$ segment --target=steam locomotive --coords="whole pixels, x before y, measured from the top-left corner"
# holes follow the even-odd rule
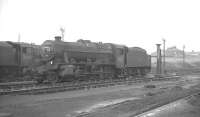
[[[150,72],[151,68],[151,58],[144,49],[138,47],[134,47],[128,48],[127,46],[114,44],[110,43],[96,43],[89,40],[83,40],[81,39],[76,42],[66,42],[62,41],[60,36],[56,36],[54,40],[47,40],[41,45],[37,45],[22,43],[8,42],[0,42],[0,77],[10,74],[15,75],[20,73],[23,77],[24,74],[31,76],[35,81],[42,82],[46,81],[51,82],[63,82],[61,81],[72,82],[102,80],[132,77],[138,75],[144,75]]]
[[[151,59],[150,55],[148,55],[144,49],[137,47],[133,47],[129,48],[123,45],[118,45],[110,43],[103,43],[99,42],[99,43],[92,42],[89,40],[83,40],[81,39],[76,42],[66,42],[62,41],[60,36],[56,36],[54,40],[46,40],[41,46],[43,52],[43,56],[48,62],[38,71],[42,71],[43,76],[42,80],[47,79],[52,79],[55,81],[61,80],[62,81],[73,81],[104,80],[109,79],[124,78],[131,77],[137,75],[144,75],[150,72],[151,68]]]

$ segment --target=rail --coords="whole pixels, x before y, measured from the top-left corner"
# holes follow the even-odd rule
[[[83,82],[71,83],[63,82],[65,83],[61,83],[49,84],[51,83],[45,84],[38,84],[34,82],[25,83],[25,82],[21,84],[19,83],[13,83],[0,85],[1,90],[0,91],[0,95],[17,94],[31,94],[44,93],[48,93],[62,91],[67,91],[78,90],[94,88],[105,87],[117,85],[122,85],[126,84],[130,85],[134,83],[138,83],[154,81],[162,81],[177,80],[181,77],[179,76],[167,76],[163,77],[149,77],[151,78],[140,77],[132,79],[123,79],[113,80],[109,80],[94,82]]]
[[[132,115],[135,117],[154,117],[152,116],[148,116],[151,115],[155,115],[151,113],[155,113],[159,111],[159,113],[162,109],[164,111],[166,107],[170,106],[171,105],[175,105],[180,102],[181,104],[181,101],[189,99],[192,97],[200,95],[200,91],[198,91],[200,90],[196,91],[192,93],[182,97],[180,97],[174,100],[167,103],[156,105],[155,105],[148,109],[144,109],[142,113],[138,113],[137,115]]]

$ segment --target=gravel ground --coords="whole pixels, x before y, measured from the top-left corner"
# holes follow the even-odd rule
[[[131,101],[127,101],[118,105],[114,105],[109,107],[104,108],[100,108],[84,116],[85,117],[131,117],[136,115],[142,112],[158,106],[168,103],[174,100],[192,93],[196,91],[192,88],[188,89],[183,89],[180,87],[176,87],[166,90],[161,90],[157,92],[151,92],[151,94],[150,96],[148,92],[147,95],[142,98],[138,100]]]
[[[9,114],[13,117],[67,117],[76,115],[81,114],[77,112],[79,112],[90,109],[89,111],[93,111],[87,116],[95,116],[100,117],[98,116],[104,117],[104,115],[115,117],[118,115],[123,115],[128,112],[134,110],[139,107],[145,107],[145,105],[140,102],[143,99],[147,99],[146,103],[151,103],[148,101],[155,101],[154,96],[163,95],[162,97],[169,96],[164,92],[171,92],[171,88],[176,84],[172,82],[163,82],[165,83],[157,82],[152,83],[144,84],[147,85],[155,84],[157,88],[145,88],[143,84],[132,85],[122,86],[117,86],[101,88],[88,90],[65,92],[49,94],[37,95],[27,95],[5,96],[0,96],[0,114]],[[186,86],[183,91],[181,87],[181,91],[183,92],[190,89],[187,89],[193,86],[188,84],[183,86]],[[180,91],[180,89],[172,93],[172,97]]]
[[[196,94],[198,95],[195,95],[179,100],[169,104],[163,106],[152,110],[144,113],[136,117],[148,117],[146,116],[151,117],[199,117],[200,115],[200,93]]]

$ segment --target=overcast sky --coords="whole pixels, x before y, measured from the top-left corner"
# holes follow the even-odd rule
[[[0,0],[0,41],[8,40],[13,41],[18,41],[18,34],[21,33],[21,41],[26,42],[32,42],[40,45],[44,40],[53,39],[55,35],[60,35],[59,28],[64,27],[66,31],[65,34],[65,41],[75,41],[78,39],[85,39],[97,42],[107,42],[127,45],[128,46],[138,46],[147,49],[148,54],[156,50],[155,43],[162,43],[162,38],[166,38],[166,47],[175,46],[181,49],[184,43],[187,51],[195,50],[196,51],[200,51],[200,4],[200,0],[126,0]]]

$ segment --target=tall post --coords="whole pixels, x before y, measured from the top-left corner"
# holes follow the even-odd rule
[[[161,52],[160,48],[161,44],[156,44],[157,48],[157,66],[156,71],[157,75],[160,75],[161,73]]]
[[[18,33],[18,47],[17,47],[19,52],[18,53],[17,57],[18,55],[18,63],[19,69],[21,67],[22,59],[22,49],[20,43],[21,39],[21,35],[22,34]]]
[[[185,45],[183,45],[183,68],[185,64]]]
[[[164,75],[166,71],[165,68],[165,41],[166,41],[163,37],[163,71]]]
[[[21,73],[22,59],[23,59],[22,52],[22,48],[20,43],[21,39],[21,35],[22,34],[18,33],[18,43],[16,49],[17,53],[18,65],[18,69],[17,74],[20,76],[22,72]]]

